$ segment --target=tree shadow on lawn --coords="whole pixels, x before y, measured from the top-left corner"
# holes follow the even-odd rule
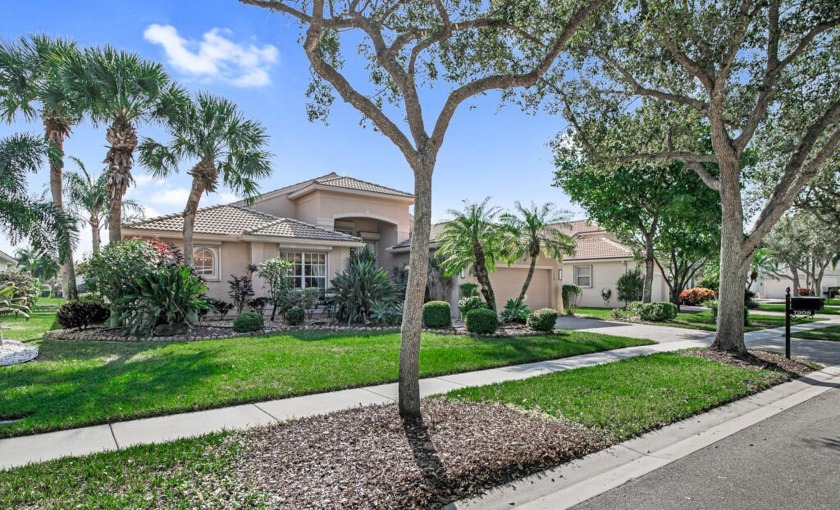
[[[139,359],[126,355],[109,358],[93,366],[83,363],[45,361],[32,363],[0,371],[0,420],[23,419],[17,422],[0,425],[0,437],[83,426],[99,423],[165,414],[171,410],[173,401],[180,412],[204,408],[201,404],[186,405],[177,398],[181,394],[200,389],[211,378],[226,371],[229,366],[212,359],[207,351],[184,353],[167,353],[165,357],[158,356]],[[91,360],[102,357],[102,352],[96,356],[78,358]]]

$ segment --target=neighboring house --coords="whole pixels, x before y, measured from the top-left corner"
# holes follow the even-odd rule
[[[3,270],[16,267],[17,265],[17,259],[1,250],[0,251],[0,271]]]
[[[407,265],[413,221],[409,207],[415,202],[412,194],[352,178],[333,173],[265,193],[248,204],[243,201],[199,209],[196,215],[194,235],[195,269],[207,280],[210,295],[227,300],[230,275],[242,275],[248,264],[256,264],[273,257],[284,257],[294,262],[293,282],[296,286],[328,288],[334,275],[344,270],[350,250],[368,246],[376,253],[379,265],[388,270]],[[576,283],[583,288],[581,306],[622,306],[615,288],[618,277],[636,264],[630,249],[616,240],[615,236],[583,220],[556,225],[578,241],[577,253],[561,262],[541,257],[525,300],[530,308],[559,308],[561,304],[561,288],[564,283]],[[155,238],[183,247],[182,236],[183,219],[181,212],[122,225],[124,238]],[[529,260],[510,265],[500,264],[491,278],[500,309],[508,299],[517,297],[527,274]],[[456,313],[461,283],[475,281],[471,275],[454,275],[450,301]],[[654,282],[654,300],[667,300],[667,289],[659,273]],[[441,229],[439,224],[432,227],[430,250],[436,250],[435,240]],[[265,290],[255,275],[255,292],[265,296]],[[601,296],[603,288],[609,288],[612,296],[606,304]]]
[[[793,295],[793,283],[791,271],[786,269],[781,272],[782,277],[777,279],[771,278],[760,278],[751,286],[751,290],[756,293],[756,297],[760,299],[774,299],[784,300],[786,291],[789,286]],[[840,287],[840,266],[833,269],[829,266],[824,275],[821,286],[822,286],[821,293],[827,292],[829,288]],[[800,283],[803,288],[806,284],[806,276],[800,272]]]

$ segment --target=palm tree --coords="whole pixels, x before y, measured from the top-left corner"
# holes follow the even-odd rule
[[[62,176],[64,143],[74,125],[82,119],[82,111],[77,104],[69,99],[60,79],[60,67],[70,58],[79,53],[74,42],[42,35],[35,35],[21,38],[16,43],[0,41],[0,118],[10,124],[19,113],[27,120],[39,119],[44,127],[45,139],[51,144],[55,154],[50,159],[50,190],[53,202],[59,211],[63,210]],[[62,266],[62,285],[65,297],[76,298],[77,294],[72,246],[66,243],[59,246],[59,260]],[[70,237],[63,237],[64,241],[69,241]]]
[[[202,194],[215,192],[221,179],[235,193],[251,199],[258,193],[257,179],[271,175],[270,154],[264,150],[268,137],[265,129],[259,122],[245,119],[234,103],[226,99],[200,92],[194,100],[185,104],[167,121],[167,130],[172,139],[166,146],[151,139],[144,140],[140,147],[140,162],[158,175],[177,171],[177,162],[187,158],[198,160],[189,173],[192,177],[192,186],[183,215],[184,219],[183,230],[185,262],[189,265],[193,265],[193,232],[196,213]]]
[[[46,254],[40,253],[36,250],[31,248],[21,248],[15,251],[15,257],[18,261],[17,266],[29,272],[31,276],[43,280],[49,280],[56,277],[60,271],[60,267],[57,262]]]
[[[64,246],[72,245],[75,240],[75,226],[72,219],[62,211],[52,202],[42,197],[32,197],[27,185],[27,173],[39,172],[51,151],[51,145],[46,141],[34,135],[26,134],[16,134],[0,140],[0,226],[12,243],[16,244],[24,239],[28,240],[35,250],[57,258]]]
[[[481,291],[487,304],[492,310],[496,311],[495,295],[489,277],[489,273],[495,271],[497,260],[501,257],[504,233],[495,220],[499,213],[499,208],[489,206],[490,197],[486,197],[482,202],[474,204],[464,200],[464,211],[452,210],[446,212],[453,217],[444,223],[442,231],[437,240],[438,248],[437,253],[445,258],[441,265],[447,277],[470,268],[481,286]]]
[[[515,212],[504,213],[500,219],[505,230],[509,235],[506,239],[505,253],[511,262],[530,256],[529,270],[521,291],[517,299],[517,305],[523,302],[535,271],[537,260],[542,254],[554,259],[561,259],[564,254],[571,255],[575,250],[575,241],[570,237],[553,226],[568,220],[557,211],[552,203],[548,203],[538,206],[532,202],[530,208],[523,206],[518,200],[515,204]]]
[[[108,175],[104,172],[95,177],[88,173],[84,164],[77,158],[71,156],[70,159],[74,161],[79,168],[79,172],[69,172],[65,174],[66,184],[65,188],[70,211],[81,221],[87,222],[91,229],[92,235],[92,250],[94,254],[99,252],[101,244],[100,229],[109,227],[108,218],[109,207],[108,200]],[[122,215],[131,214],[132,218],[141,219],[143,215],[143,210],[140,204],[133,200],[123,199],[122,204]]]
[[[160,64],[141,59],[138,55],[107,46],[103,48],[92,48],[70,58],[62,70],[63,81],[70,97],[87,111],[94,124],[108,123],[106,137],[108,151],[106,157],[109,206],[109,239],[112,243],[121,241],[122,204],[125,193],[133,182],[132,172],[134,152],[138,144],[137,124],[153,120],[163,119],[173,106],[182,100],[183,94],[181,90],[171,85],[169,77]]]

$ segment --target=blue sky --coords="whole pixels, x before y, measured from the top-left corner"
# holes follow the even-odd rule
[[[230,0],[196,2],[150,1],[137,2],[6,0],[0,3],[0,37],[11,38],[38,32],[71,38],[83,46],[111,44],[164,63],[171,76],[193,91],[204,90],[233,99],[247,116],[260,120],[272,135],[269,149],[274,155],[273,176],[261,183],[262,189],[269,190],[333,171],[412,192],[413,176],[400,152],[384,135],[360,126],[360,114],[337,99],[327,125],[309,122],[304,111],[310,66],[298,41],[298,29],[286,17]],[[461,199],[478,200],[490,195],[497,206],[510,207],[516,201],[551,202],[582,217],[561,190],[551,187],[553,163],[547,142],[566,125],[562,119],[544,114],[526,115],[513,106],[499,108],[498,95],[487,95],[462,106],[452,122],[438,160],[433,183],[433,218],[443,219],[447,209],[460,207]],[[135,171],[137,186],[129,193],[153,215],[180,211],[184,205],[190,178],[182,173],[161,183],[145,177],[145,170],[138,167]],[[66,145],[66,153],[81,158],[90,170],[99,170],[105,153],[104,128],[85,124],[76,128]],[[0,126],[0,136],[24,130],[38,132],[41,125],[21,123]],[[202,206],[234,199],[227,190],[202,198]],[[140,126],[139,135],[166,139],[159,127]],[[46,173],[32,176],[31,185],[36,192],[46,188]],[[440,86],[427,97],[436,109],[446,91]],[[89,233],[84,231],[76,258],[90,249]],[[13,251],[11,244],[0,233],[0,250]],[[364,74],[352,73],[353,83],[364,84]]]

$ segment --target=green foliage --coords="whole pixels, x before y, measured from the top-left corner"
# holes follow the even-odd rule
[[[463,283],[459,285],[462,297],[470,297],[478,295],[478,284],[474,283]]]
[[[562,287],[561,292],[564,305],[569,315],[573,315],[575,308],[577,308],[582,293],[582,289],[580,286],[573,284],[564,284]]]
[[[458,309],[460,314],[462,318],[465,318],[468,312],[472,310],[479,309],[483,309],[488,308],[487,304],[484,302],[480,296],[474,295],[476,296],[463,297],[459,300],[458,305]]]
[[[261,315],[263,315],[268,304],[270,300],[266,297],[258,297],[249,301],[248,305],[252,310]]]
[[[386,302],[376,301],[372,303],[371,312],[371,321],[378,326],[397,326],[401,324],[404,310],[404,306],[402,302]]]
[[[498,319],[495,312],[486,308],[472,309],[466,314],[465,319],[466,330],[479,335],[489,335],[495,333],[498,328]]]
[[[266,260],[258,265],[258,273],[261,279],[265,281],[268,297],[273,305],[272,316],[272,320],[284,297],[287,296],[289,289],[289,276],[292,266],[291,261],[277,257]]]
[[[21,316],[29,320],[31,311],[29,306],[26,305],[27,300],[25,295],[20,295],[14,284],[8,283],[0,287],[0,321],[10,315]],[[2,331],[0,331],[0,343],[2,343]]]
[[[91,325],[103,323],[109,319],[110,315],[110,309],[99,299],[93,296],[84,296],[76,300],[65,301],[58,309],[56,313],[56,319],[59,325],[66,329],[75,328],[85,329]]]
[[[263,316],[252,312],[247,312],[238,315],[234,321],[233,326],[234,331],[238,333],[247,333],[261,331],[264,326],[264,321]]]
[[[10,268],[0,271],[0,286],[12,285],[14,292],[13,299],[20,300],[20,303],[30,308],[34,306],[37,301],[38,295],[38,290],[35,280],[28,272],[13,268]]]
[[[393,302],[396,297],[396,288],[387,271],[376,266],[375,258],[370,250],[366,249],[351,252],[346,269],[331,281],[333,294],[336,306],[336,319],[349,323],[367,323],[371,320],[372,302]]]
[[[507,323],[512,323],[525,324],[531,312],[523,302],[520,302],[515,299],[509,299],[506,303],[504,308],[500,315],[502,320]]]
[[[163,255],[150,244],[141,240],[130,240],[125,242],[107,244],[98,254],[94,254],[79,266],[79,270],[84,276],[88,289],[106,299],[111,307],[111,315],[116,318],[121,317],[123,313],[124,303],[123,296],[134,283],[157,269],[160,264],[174,262],[174,258],[167,255]]]
[[[447,328],[451,327],[451,308],[449,302],[439,301],[431,301],[423,304],[423,323],[425,327],[435,329]]]
[[[164,325],[175,330],[182,330],[196,322],[199,312],[210,307],[202,297],[207,288],[198,276],[194,275],[189,267],[176,264],[161,267],[140,277],[131,285],[126,288],[122,298],[123,310],[120,320],[126,322],[127,334],[138,336],[150,336],[157,326]]]
[[[299,326],[304,324],[305,318],[305,311],[302,307],[294,306],[285,312],[284,317],[286,324],[290,326]]]
[[[618,280],[616,284],[619,300],[628,303],[635,301],[641,301],[643,296],[644,284],[643,276],[640,269],[635,268],[627,270]]]
[[[535,330],[548,332],[553,331],[558,317],[558,313],[556,310],[548,308],[544,308],[535,311],[528,316],[527,323],[530,328]]]
[[[643,320],[653,322],[662,322],[672,320],[677,317],[677,308],[675,304],[668,302],[653,302],[651,303],[643,303],[641,307],[638,308],[639,317]]]

